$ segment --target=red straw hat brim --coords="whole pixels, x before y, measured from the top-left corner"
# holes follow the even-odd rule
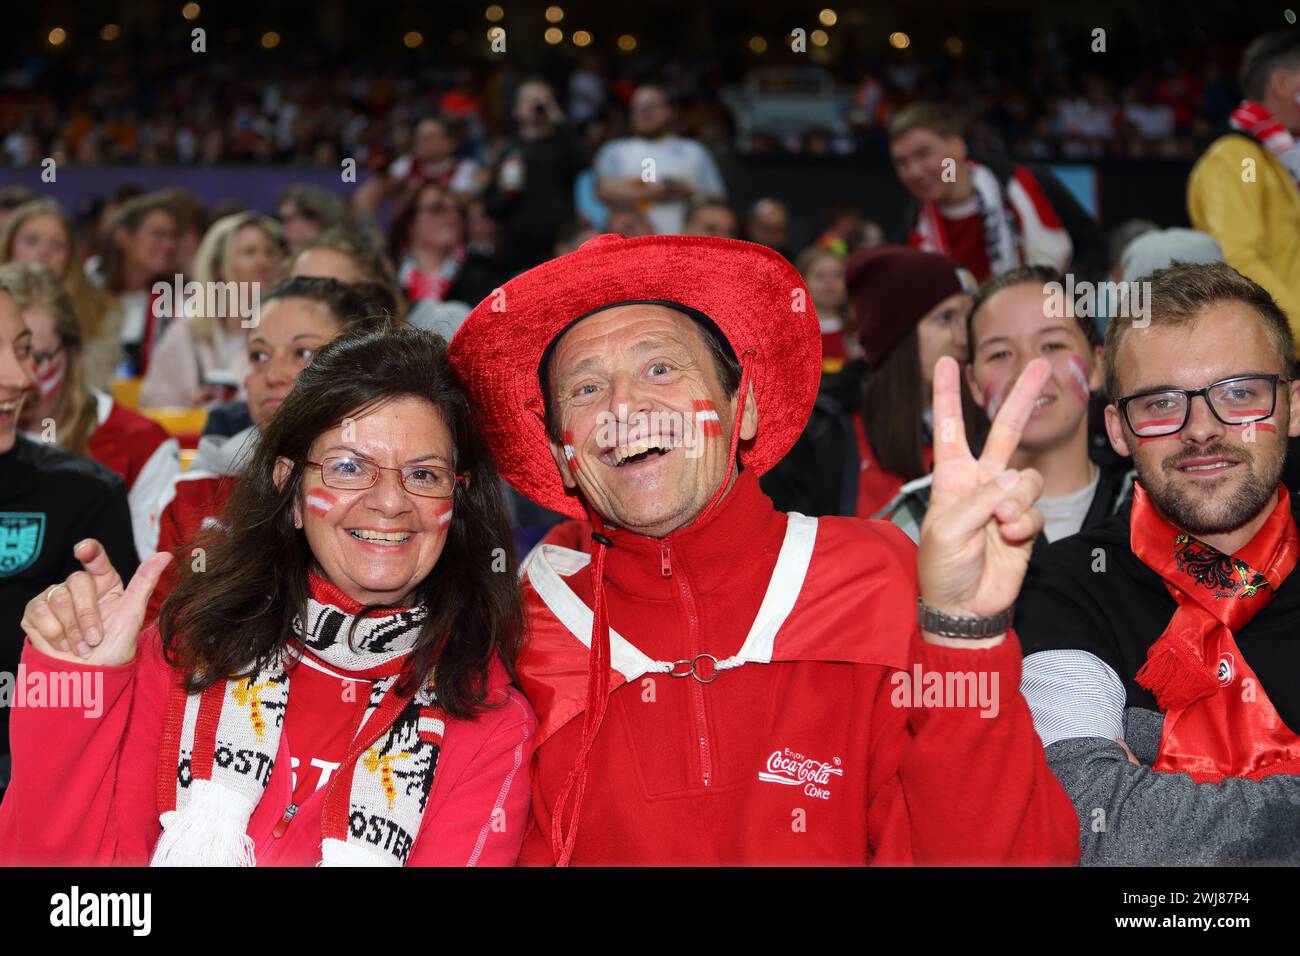
[[[516,489],[546,508],[577,518],[587,517],[578,496],[566,489],[548,447],[538,369],[543,353],[554,338],[577,318],[611,304],[633,300],[660,300],[679,303],[703,313],[723,332],[738,358],[747,355],[759,417],[757,437],[740,447],[744,467],[761,475],[780,460],[799,437],[817,396],[821,368],[820,326],[808,291],[798,272],[779,253],[754,243],[710,237],[662,236],[629,239],[605,234],[588,241],[577,251],[542,264],[514,278],[478,304],[461,325],[450,346],[450,360],[470,393],[480,424],[502,474]]]

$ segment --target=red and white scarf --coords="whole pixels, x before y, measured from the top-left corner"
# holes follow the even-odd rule
[[[1167,521],[1152,504],[1140,483],[1135,484],[1131,520],[1131,544],[1134,554],[1160,576],[1179,606],[1163,633],[1148,649],[1147,660],[1135,677],[1138,684],[1152,692],[1165,716],[1159,753],[1153,770],[1188,773],[1198,782],[1214,782],[1229,776],[1259,777],[1278,772],[1296,773],[1300,768],[1300,739],[1283,723],[1234,639],[1268,603],[1296,566],[1300,544],[1287,490],[1279,486],[1268,518],[1248,544],[1232,555],[1225,555]]]
[[[1247,99],[1242,101],[1231,114],[1229,122],[1232,127],[1245,133],[1265,146],[1288,170],[1295,184],[1300,188],[1300,145],[1289,131],[1278,122],[1271,112],[1258,103]]]
[[[1024,264],[1021,238],[1015,227],[1015,216],[1005,202],[1003,190],[996,174],[986,166],[973,161],[968,161],[974,197],[982,225],[992,275],[999,275]],[[918,241],[912,244],[925,251],[951,255],[951,249],[939,203],[927,202],[922,205],[915,228]]]
[[[163,831],[153,853],[152,866],[255,865],[255,845],[245,831],[275,767],[291,683],[291,662],[297,654],[310,657],[332,668],[373,683],[365,714],[343,762],[328,784],[322,816],[322,864],[404,866],[420,827],[437,764],[445,721],[429,683],[410,697],[394,689],[427,615],[423,607],[360,614],[361,606],[331,584],[311,574],[307,618],[294,620],[295,647],[284,651],[274,663],[246,677],[219,681],[202,693],[186,694],[180,670],[169,695],[159,760],[158,801]]]

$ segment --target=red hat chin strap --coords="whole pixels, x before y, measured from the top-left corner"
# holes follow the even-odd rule
[[[609,694],[610,638],[603,572],[607,549],[612,543],[604,533],[604,525],[599,515],[587,504],[588,515],[593,528],[592,574],[593,584],[593,617],[588,666],[587,702],[584,715],[582,741],[577,756],[552,809],[551,834],[552,851],[557,866],[568,866],[575,848],[581,811],[590,765],[590,755],[606,712]],[[732,426],[727,460],[732,464],[712,498],[695,520],[704,518],[722,498],[731,482],[750,381],[750,359],[754,353],[750,349],[740,358],[741,372],[737,410]],[[567,832],[564,825],[565,811],[571,800],[572,806]]]

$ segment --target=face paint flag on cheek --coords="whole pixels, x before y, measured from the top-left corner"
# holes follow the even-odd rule
[[[986,413],[990,421],[994,420],[1004,400],[1007,387],[1007,382],[996,382],[985,386],[983,393]]]
[[[453,508],[450,499],[445,502],[440,504],[436,512],[438,525],[441,529],[447,527],[451,521]]]
[[[1170,434],[1148,435],[1144,433],[1151,431],[1159,431],[1176,426],[1181,422],[1179,417],[1156,419],[1143,423],[1142,427],[1134,430],[1140,445],[1155,441],[1168,440],[1176,440],[1178,436],[1177,432]]]
[[[579,468],[573,432],[567,430],[562,433],[563,441],[563,450],[565,458],[568,463],[571,470],[575,475],[578,472]]]
[[[720,419],[714,403],[709,400],[694,400],[692,404],[696,425],[701,434],[707,437],[720,437],[722,433]]]
[[[1274,420],[1271,416],[1261,420],[1233,426],[1235,428],[1244,430],[1253,428],[1260,431],[1276,432],[1276,424]],[[1244,418],[1251,418],[1257,416],[1264,415],[1268,409],[1261,408],[1259,409],[1246,409],[1236,413]]]
[[[308,492],[305,500],[308,510],[320,517],[327,515],[337,502],[337,497],[327,490],[316,488]]]
[[[1079,356],[1071,354],[1066,358],[1067,378],[1067,383],[1076,398],[1084,405],[1088,403],[1091,392],[1087,370],[1083,361]]]
[[[36,384],[42,400],[47,400],[59,391],[64,380],[65,372],[65,366],[62,362],[58,364],[43,374],[36,376]]]

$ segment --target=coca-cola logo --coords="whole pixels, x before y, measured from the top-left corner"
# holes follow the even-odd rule
[[[759,780],[790,786],[802,786],[806,794],[824,799],[829,796],[829,790],[825,789],[833,777],[844,776],[840,758],[836,757],[829,762],[813,758],[787,748],[772,752],[766,762],[766,769],[758,774]]]

